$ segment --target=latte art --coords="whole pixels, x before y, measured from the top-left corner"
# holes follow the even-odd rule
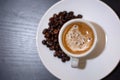
[[[92,30],[87,24],[80,22],[74,22],[76,23],[72,23],[67,26],[63,32],[62,37],[62,41],[63,45],[66,49],[67,50],[72,53],[75,54],[81,54],[89,50],[93,44],[94,40],[94,34]]]
[[[88,46],[90,42],[90,41],[87,36],[81,34],[81,32],[80,32],[78,27],[80,26],[77,25],[72,25],[74,26],[70,29],[66,35],[66,43],[71,50],[74,51],[82,51],[88,48]]]

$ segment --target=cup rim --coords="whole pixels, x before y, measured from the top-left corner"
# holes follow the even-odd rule
[[[58,37],[58,41],[61,48],[65,53],[66,54],[72,57],[74,57],[78,58],[83,57],[91,53],[94,49],[96,45],[97,41],[97,35],[96,31],[94,27],[89,21],[82,19],[74,19],[67,21],[62,27],[60,30]],[[93,30],[94,36],[95,37],[94,40],[93,44],[89,50],[84,53],[80,54],[73,54],[66,50],[63,45],[62,42],[62,36],[63,32],[67,25],[71,24],[72,23],[74,22],[82,22],[86,24]]]

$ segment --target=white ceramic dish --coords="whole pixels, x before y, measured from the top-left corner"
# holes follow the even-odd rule
[[[44,15],[41,20],[38,27],[36,39],[37,47],[41,60],[47,69],[55,76],[60,79],[65,80],[98,80],[103,78],[113,71],[113,70],[117,65],[119,63],[120,57],[120,48],[119,50],[120,42],[120,36],[119,38],[120,30],[120,21],[118,17],[114,12],[112,9],[102,2],[98,0],[62,0],[53,5]],[[61,62],[61,60],[57,58],[53,57],[53,52],[49,50],[46,46],[42,45],[41,41],[45,38],[44,37],[42,33],[43,29],[48,27],[49,18],[55,13],[59,13],[61,11],[65,11],[63,10],[70,11],[74,11],[76,15],[77,14],[82,14],[84,19],[91,21],[96,27],[97,30],[98,28],[98,33],[100,42],[96,50],[99,54],[94,54],[90,56],[88,56],[87,61],[86,60],[85,62],[83,58],[83,63],[81,63],[81,67],[77,69],[73,68],[71,68],[70,63],[70,61],[65,63]],[[84,63],[84,65],[83,64]]]

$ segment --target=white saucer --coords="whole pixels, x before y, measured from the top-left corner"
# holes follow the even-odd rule
[[[120,57],[120,48],[119,50],[120,42],[120,36],[119,38],[120,32],[120,21],[118,17],[114,12],[112,9],[102,2],[98,0],[62,0],[53,5],[45,14],[42,18],[40,22],[38,27],[36,39],[37,47],[41,60],[47,69],[55,76],[60,79],[65,80],[98,80],[103,78],[113,71],[113,70],[117,65],[119,63]],[[63,10],[70,11],[74,11],[76,15],[77,14],[82,14],[84,19],[94,22],[100,25],[104,31],[106,35],[106,44],[104,49],[97,57],[89,59],[88,59],[84,69],[79,69],[81,68],[75,69],[76,68],[71,68],[70,63],[70,61],[65,63],[61,62],[61,60],[55,57],[53,57],[53,52],[51,51],[45,46],[41,43],[44,38],[43,34],[42,33],[43,29],[48,27],[49,18],[55,13],[59,13],[61,11],[65,11]],[[99,33],[99,35],[102,35],[102,33]],[[98,50],[99,52],[99,47]]]

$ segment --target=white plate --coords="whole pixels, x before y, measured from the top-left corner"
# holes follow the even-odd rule
[[[37,47],[39,54],[40,57],[43,63],[48,70],[49,71],[58,78],[64,80],[98,80],[103,78],[113,71],[113,70],[117,65],[120,59],[120,48],[119,50],[120,42],[120,36],[119,38],[120,32],[120,23],[119,19],[112,9],[102,2],[98,0],[62,0],[53,5],[45,14],[42,18],[39,24],[36,39]],[[100,52],[101,48],[105,47],[103,48],[106,48],[102,50],[100,54],[92,58],[87,59],[87,62],[84,68],[81,68],[83,67],[77,69],[73,68],[71,68],[70,63],[70,61],[65,63],[62,63],[60,59],[53,57],[53,52],[49,50],[46,46],[42,45],[41,41],[45,38],[44,37],[42,33],[43,29],[48,27],[49,18],[55,13],[57,13],[64,10],[69,11],[74,11],[76,15],[77,14],[82,14],[84,19],[89,20],[96,23],[102,27],[101,30],[103,29],[102,33],[101,31],[100,33],[98,29],[98,34],[101,38],[100,39],[102,43],[100,44],[96,51]],[[104,31],[106,39],[104,40]],[[105,43],[106,45],[102,44]],[[105,41],[107,42],[104,42]],[[82,66],[82,63],[81,64]]]

